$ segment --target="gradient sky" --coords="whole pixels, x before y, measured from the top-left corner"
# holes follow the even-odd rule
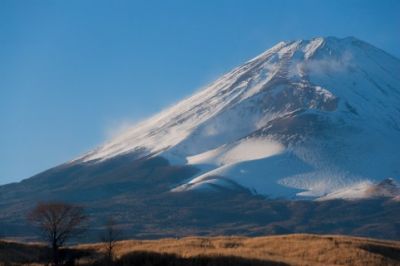
[[[1,0],[0,8],[0,184],[21,180],[46,169],[74,158],[101,143],[125,125],[145,118],[187,96],[225,72],[262,52],[281,40],[307,39],[319,36],[356,37],[375,45],[400,58],[400,1],[335,0],[293,1],[212,0],[206,1],[140,1],[62,0],[44,1]]]

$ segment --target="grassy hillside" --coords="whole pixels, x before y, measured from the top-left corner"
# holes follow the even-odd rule
[[[118,242],[115,249],[117,258],[116,265],[239,265],[361,265],[400,265],[400,242],[341,236],[295,234],[291,235],[260,237],[189,237],[178,239],[140,240],[128,240]],[[46,249],[39,245],[25,245],[13,242],[0,242],[0,257],[3,262],[23,264],[24,263],[45,262],[44,256]],[[101,259],[104,251],[104,244],[98,243],[94,244],[84,244],[72,247],[65,251],[70,258],[72,253],[78,259],[79,265],[92,265]]]

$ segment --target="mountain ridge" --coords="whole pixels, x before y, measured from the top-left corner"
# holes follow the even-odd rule
[[[262,179],[274,178],[274,183],[299,190],[298,195],[322,196],[349,185],[371,179],[380,180],[392,176],[399,177],[400,169],[394,165],[400,162],[388,155],[399,149],[400,113],[400,81],[396,74],[400,72],[400,60],[367,43],[351,37],[341,39],[333,37],[319,38],[308,40],[281,42],[240,66],[227,73],[208,86],[174,106],[133,127],[97,149],[74,161],[93,162],[105,160],[114,156],[132,152],[142,152],[142,156],[162,156],[174,164],[190,164],[190,158],[202,156],[224,150],[236,159],[235,164],[245,163],[285,153],[291,158],[293,154],[303,163],[302,170],[294,177],[282,176],[278,173],[269,173],[272,177],[256,177]],[[216,163],[209,159],[207,166],[194,164],[203,170],[212,169],[208,174],[196,177],[186,184],[186,188],[206,188],[207,184],[224,182],[228,179],[255,191],[272,196],[294,196],[256,188],[263,185],[258,182],[251,184],[243,182],[248,176],[240,177],[240,171],[247,171],[245,165],[238,169],[230,170],[232,162]],[[361,151],[363,144],[356,139],[373,133],[373,137],[364,139],[363,142],[382,142],[385,147],[375,147],[376,154],[359,159],[372,162],[377,157],[389,157],[389,162],[379,161],[383,166],[369,174],[363,170],[368,164],[353,167],[347,163],[348,157],[353,157]],[[330,159],[339,151],[334,146],[328,151],[318,151],[310,145],[331,145],[320,141],[322,133],[336,145],[358,146],[353,150],[348,149],[342,158]],[[257,148],[255,142],[266,147],[264,157],[248,155],[241,159],[232,154],[236,150],[246,150],[246,139],[253,139],[252,148]],[[343,138],[354,138],[355,145],[328,135],[334,131],[343,134]],[[283,145],[282,151],[272,154],[266,146]],[[307,174],[305,181],[302,175],[307,167],[316,170]],[[331,187],[317,188],[321,182],[332,183]],[[298,166],[298,162],[283,158],[289,165]],[[358,135],[354,131],[366,131],[366,127],[375,133],[366,132]],[[310,176],[315,176],[315,182],[311,185]],[[325,156],[319,163],[316,158]],[[386,138],[391,139],[393,143],[387,143]],[[222,177],[212,179],[212,175]],[[181,192],[182,188],[172,189]]]

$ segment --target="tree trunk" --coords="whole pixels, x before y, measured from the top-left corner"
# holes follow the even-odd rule
[[[53,264],[54,266],[58,266],[59,264],[59,249],[57,244],[55,243],[52,244],[52,248]]]

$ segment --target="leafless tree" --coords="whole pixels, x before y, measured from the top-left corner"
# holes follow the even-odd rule
[[[104,233],[101,237],[101,241],[105,244],[106,252],[106,262],[108,265],[112,265],[114,260],[115,254],[114,254],[116,242],[120,239],[121,235],[121,230],[118,229],[115,221],[113,218],[109,218],[106,223],[105,225],[105,229]]]
[[[72,237],[76,236],[82,232],[82,223],[87,220],[87,216],[84,214],[84,210],[82,207],[61,202],[51,202],[47,203],[39,203],[28,215],[28,219],[32,224],[40,229],[43,238],[50,244],[52,251],[53,265],[59,265],[59,248],[64,245],[65,242]]]

